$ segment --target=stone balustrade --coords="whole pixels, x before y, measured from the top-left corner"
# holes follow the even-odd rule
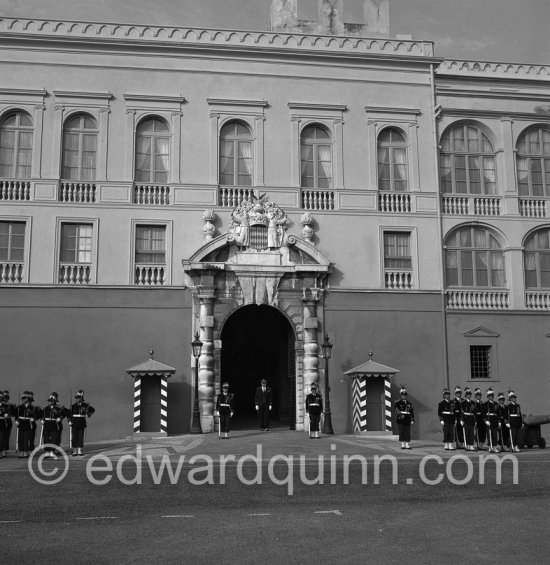
[[[393,290],[409,290],[413,288],[413,273],[410,271],[406,271],[388,270],[386,269],[384,274],[385,278],[385,288]]]
[[[23,283],[23,278],[24,264],[19,262],[0,262],[0,284]]]
[[[401,213],[409,213],[412,211],[411,202],[411,195],[407,193],[393,192],[379,192],[378,199],[378,209],[380,212]]]
[[[91,280],[92,267],[88,264],[62,263],[59,268],[59,283],[67,285],[85,285],[90,284]]]
[[[528,310],[546,311],[550,311],[550,290],[544,291],[543,289],[538,291],[527,291],[525,294],[525,305]]]
[[[61,181],[58,194],[58,198],[60,202],[69,203],[96,203],[96,186],[94,183]]]
[[[543,218],[547,217],[546,206],[546,200],[533,197],[534,198],[519,198],[519,205],[520,215],[526,217],[539,218]]]
[[[163,286],[166,282],[166,267],[163,265],[149,265],[141,264],[135,266],[135,284],[139,286]]]
[[[4,179],[0,181],[0,201],[30,201],[31,184],[30,181],[20,180]]]
[[[501,216],[501,203],[502,201],[500,197],[490,196],[456,195],[446,194],[442,196],[442,213],[445,215],[470,215],[497,216]]]
[[[509,307],[509,290],[461,289],[447,290],[447,308],[453,310],[507,310]]]
[[[225,186],[223,187],[219,187],[218,194],[218,205],[223,207],[234,208],[241,204],[244,201],[258,195],[255,189],[251,188],[236,187],[230,186]]]
[[[154,205],[158,205],[162,206],[170,204],[170,187],[163,185],[141,184],[134,185],[133,204]]]
[[[301,189],[301,208],[307,210],[322,210],[326,211],[335,209],[335,197],[334,192],[330,190],[314,189]]]

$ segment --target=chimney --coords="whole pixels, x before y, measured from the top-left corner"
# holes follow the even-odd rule
[[[296,30],[298,23],[297,0],[273,0],[271,7],[271,18],[270,16],[271,31],[291,32]]]
[[[389,18],[389,0],[366,0],[363,8],[364,14],[365,30],[369,35],[384,36],[389,37],[390,33]]]
[[[320,34],[335,35],[344,35],[345,31],[343,17],[343,0],[318,0],[318,31]]]

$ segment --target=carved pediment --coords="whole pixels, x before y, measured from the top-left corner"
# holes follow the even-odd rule
[[[498,333],[486,328],[482,326],[477,327],[462,334],[466,337],[486,337],[484,338],[490,337],[495,338],[501,336]]]

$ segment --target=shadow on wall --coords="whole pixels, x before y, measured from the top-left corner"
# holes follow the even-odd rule
[[[189,383],[183,382],[173,381],[168,383],[168,415],[167,430],[169,435],[175,435],[189,432],[192,412],[192,388]]]

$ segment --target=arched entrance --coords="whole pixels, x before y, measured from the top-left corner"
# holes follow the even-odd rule
[[[292,429],[296,428],[296,405],[295,333],[291,323],[277,308],[265,305],[247,305],[234,311],[226,321],[221,332],[222,349],[221,354],[221,381],[229,381],[230,389],[234,394],[235,412],[233,426],[239,428],[257,428],[257,423],[254,402],[255,389],[259,386],[261,378],[266,378],[273,392],[274,405],[271,420],[274,426],[280,425]]]

